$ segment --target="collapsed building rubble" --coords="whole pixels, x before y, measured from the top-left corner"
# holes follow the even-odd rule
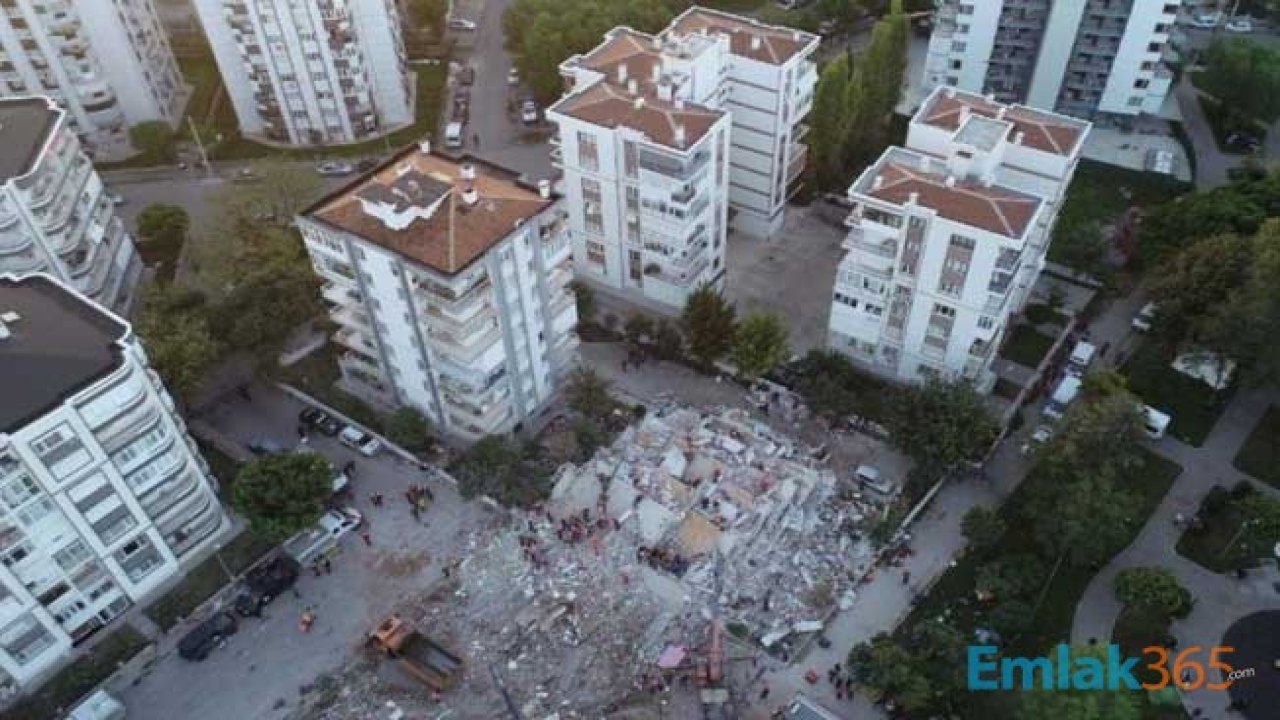
[[[705,675],[707,638],[726,630],[732,650],[725,659],[751,658],[761,646],[784,661],[824,626],[835,609],[852,604],[856,586],[876,560],[868,531],[881,517],[880,508],[826,468],[813,449],[778,433],[740,409],[699,410],[672,404],[649,413],[586,463],[560,467],[551,496],[542,507],[513,513],[469,534],[462,559],[449,563],[445,581],[431,595],[404,603],[398,611],[405,620],[467,659],[460,685],[444,695],[428,717],[499,718],[521,716],[535,720],[618,717],[658,718],[658,695],[675,711],[683,688]]]

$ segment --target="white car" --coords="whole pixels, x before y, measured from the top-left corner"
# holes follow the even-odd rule
[[[350,163],[337,161],[327,161],[317,166],[316,170],[320,175],[333,177],[344,176],[354,173],[356,168]]]
[[[522,122],[527,125],[531,125],[537,123],[539,119],[539,114],[537,104],[532,100],[526,100],[521,103],[520,116]]]
[[[520,83],[519,70],[513,67],[509,71],[507,75],[507,84],[511,86],[516,86]]]
[[[114,206],[120,206],[126,204],[126,199],[120,194],[113,192],[109,192],[104,195]]]
[[[346,426],[339,435],[340,442],[367,457],[373,457],[381,451],[381,442],[353,426]]]
[[[1194,15],[1187,23],[1192,27],[1200,29],[1215,29],[1221,22],[1221,15],[1218,13],[1206,13]]]
[[[450,29],[464,31],[475,31],[477,27],[475,22],[466,19],[458,18],[450,18],[447,24]]]
[[[1136,331],[1145,333],[1150,331],[1155,318],[1156,308],[1155,303],[1148,302],[1131,321],[1131,327]]]
[[[1246,34],[1253,32],[1253,25],[1250,18],[1244,17],[1240,17],[1232,20],[1225,25],[1225,30],[1229,32]]]

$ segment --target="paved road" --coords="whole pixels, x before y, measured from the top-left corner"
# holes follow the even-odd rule
[[[341,667],[358,652],[366,633],[405,595],[425,593],[437,581],[441,558],[460,555],[453,543],[486,515],[477,503],[464,503],[447,483],[430,483],[438,502],[426,515],[427,525],[415,523],[401,497],[408,482],[423,483],[420,473],[384,454],[376,459],[357,458],[330,439],[318,436],[311,443],[337,463],[356,458],[356,505],[370,521],[373,545],[367,549],[354,534],[342,540],[342,553],[334,560],[332,576],[302,578],[298,585],[300,599],[287,594],[273,602],[264,620],[245,619],[238,634],[201,664],[180,660],[172,650],[185,628],[174,629],[160,644],[161,659],[137,685],[118,689],[132,720],[279,720],[298,707],[300,688]],[[296,415],[301,405],[274,389],[256,388],[252,405],[235,399],[204,418],[221,431],[242,441],[264,434],[282,442],[295,441]],[[319,619],[312,633],[301,634],[295,624],[305,605],[313,606]],[[387,506],[374,510],[366,498],[374,491],[385,493]]]
[[[1184,73],[1182,81],[1176,86],[1174,91],[1183,117],[1183,124],[1189,136],[1196,155],[1196,185],[1199,190],[1207,190],[1227,184],[1228,180],[1227,170],[1240,164],[1240,156],[1229,155],[1219,150],[1211,128],[1202,111],[1198,96],[1199,92]]]

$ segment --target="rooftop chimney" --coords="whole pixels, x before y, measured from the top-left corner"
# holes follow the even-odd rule
[[[954,87],[949,86],[945,88],[945,95],[948,99],[952,99],[956,96],[956,91]]]
[[[676,124],[674,128],[674,140],[676,145],[680,147],[684,147],[686,140],[686,131],[683,124]]]
[[[552,185],[550,180],[544,178],[539,180],[537,184],[540,197],[544,199],[549,199],[551,196]]]
[[[633,102],[633,108],[637,110],[644,108],[644,100],[643,96],[637,96]]]
[[[662,73],[662,66],[660,62],[656,62],[652,65],[651,76],[652,81],[656,83],[660,80]]]
[[[620,83],[626,83],[628,76],[627,66],[626,63],[620,63],[617,67],[617,81]]]
[[[474,165],[470,163],[461,164],[460,171],[460,177],[464,180],[469,182],[475,180],[476,176],[476,170]]]
[[[1005,117],[1008,107],[1002,105],[997,112],[997,118],[1003,120]]]
[[[971,107],[965,105],[960,108],[959,119],[959,124],[962,125],[970,118],[971,114]]]
[[[418,142],[418,148],[422,154],[430,154],[431,150],[431,142],[429,138],[424,138]]]
[[[480,197],[478,191],[473,187],[468,187],[463,190],[461,197],[466,206],[475,206],[478,202]]]
[[[658,84],[656,93],[659,99],[666,101],[672,101],[673,97],[674,88],[672,84],[668,82],[662,82]]]
[[[878,174],[873,178],[872,185],[872,190],[878,190],[882,188],[884,180],[882,175]]]
[[[1013,141],[1015,145],[1022,145],[1024,141],[1025,137],[1025,133],[1020,130],[1014,133]]]
[[[762,38],[758,35],[751,35],[750,46],[751,50],[755,51],[760,49],[762,45]]]
[[[907,204],[913,206],[918,204],[919,198],[919,193],[914,191],[909,193],[908,197]]]
[[[948,175],[945,180],[945,186],[948,188],[954,188],[956,184],[956,177],[953,175]]]
[[[685,100],[682,98],[675,98],[674,105],[677,110],[685,110]]]
[[[638,83],[636,79],[632,78],[626,81],[627,90],[629,94],[634,95],[638,95]]]

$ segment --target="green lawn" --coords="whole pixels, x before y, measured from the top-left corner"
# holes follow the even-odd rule
[[[1219,150],[1224,153],[1231,154],[1244,154],[1240,150],[1229,147],[1226,142],[1227,138],[1234,133],[1239,133],[1257,138],[1260,142],[1265,140],[1267,133],[1267,126],[1255,121],[1250,121],[1238,114],[1234,114],[1225,110],[1220,102],[1200,94],[1199,99],[1201,107],[1207,121],[1210,126]]]
[[[167,632],[230,581],[216,555],[210,557],[192,569],[180,583],[146,609],[145,614],[163,630]],[[246,529],[219,552],[228,570],[237,575],[245,570],[274,547],[275,543],[266,540]]]
[[[1034,541],[1034,527],[1021,509],[1035,491],[1035,484],[1048,481],[1033,474],[1027,478],[1001,508],[1007,527],[1002,545],[984,554],[966,553],[942,576],[894,634],[899,638],[909,638],[914,626],[928,619],[945,616],[965,637],[971,637],[974,629],[983,625],[989,608],[975,600],[975,584],[978,567],[993,558],[1021,553],[1039,553]],[[1064,565],[1043,591],[1045,600],[1035,615],[1031,629],[1020,636],[1006,639],[1004,654],[1011,656],[1041,656],[1056,644],[1068,640],[1076,606],[1098,569],[1089,567],[1073,568]],[[1143,450],[1143,464],[1134,468],[1128,481],[1140,498],[1140,506],[1129,535],[1115,551],[1119,552],[1132,541],[1181,471],[1180,465]],[[960,717],[1001,719],[1011,717],[1010,698],[1004,693],[971,693],[962,702],[967,712]]]
[[[1239,470],[1261,481],[1280,488],[1280,406],[1271,406],[1261,418],[1241,447],[1233,461],[1233,465]]]
[[[224,500],[228,498],[231,487],[240,465],[236,460],[229,456],[213,445],[197,438],[196,442],[202,455],[208,463],[212,474],[219,484],[220,494]]]
[[[1069,316],[1043,303],[1034,303],[1026,306],[1023,313],[1027,320],[1037,325],[1044,324],[1051,324],[1061,326],[1065,326],[1069,321]]]
[[[1130,390],[1147,404],[1170,415],[1172,419],[1168,432],[1175,438],[1197,447],[1202,444],[1231,398],[1234,389],[1230,387],[1223,391],[1215,391],[1205,383],[1175,370],[1169,365],[1172,360],[1160,345],[1154,342],[1147,342],[1142,344],[1121,369],[1127,377]]]
[[[1007,336],[1000,354],[1007,359],[1032,369],[1036,368],[1048,353],[1055,339],[1040,332],[1030,325],[1023,324],[1014,327]]]
[[[1178,553],[1212,571],[1220,573],[1233,572],[1239,568],[1254,565],[1259,553],[1257,549],[1250,549],[1240,532],[1245,517],[1232,494],[1225,488],[1219,486],[1213,488],[1201,504],[1198,515],[1202,525],[1197,529],[1189,529],[1182,534],[1176,547]]]
[[[1048,250],[1048,260],[1059,261],[1071,256],[1070,238],[1078,237],[1078,229],[1091,223],[1106,225],[1114,222],[1131,206],[1147,207],[1162,203],[1189,191],[1192,186],[1165,174],[1133,170],[1082,158],[1079,162],[1054,228],[1053,240]]]
[[[122,624],[117,628],[105,630],[109,635],[105,637],[86,655],[65,668],[55,675],[36,692],[18,702],[0,715],[0,720],[55,720],[64,716],[66,710],[114,672],[122,664],[135,656],[149,644],[148,640],[130,625]]]
[[[276,380],[290,385],[375,431],[383,432],[385,428],[385,419],[382,413],[363,401],[337,388],[335,384],[340,377],[340,371],[337,365],[337,355],[342,349],[332,343],[328,344],[288,367],[273,367],[272,371]]]

